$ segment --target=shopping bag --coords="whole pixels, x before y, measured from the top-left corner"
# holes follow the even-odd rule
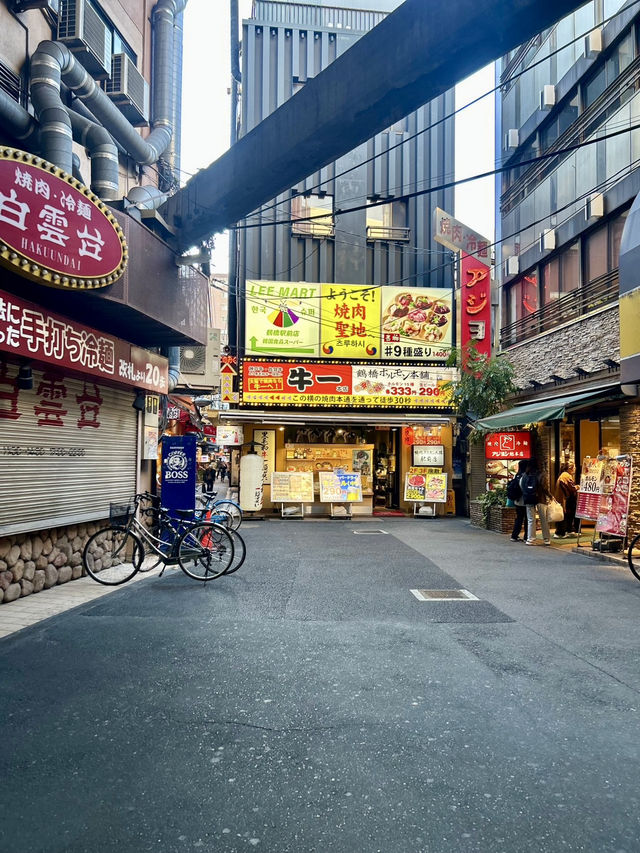
[[[561,522],[564,518],[564,512],[562,506],[559,502],[552,498],[547,507],[547,513],[549,522]]]

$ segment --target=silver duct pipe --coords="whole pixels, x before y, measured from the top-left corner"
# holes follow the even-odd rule
[[[128,192],[126,198],[139,209],[144,210],[150,210],[157,209],[166,202],[168,196],[156,187],[148,184],[143,186],[135,186]]]
[[[75,179],[84,184],[84,182],[80,167],[80,159],[78,155],[74,153],[72,156],[72,175]]]
[[[117,148],[107,130],[93,122],[71,109],[69,113],[74,139],[88,149],[91,163],[91,190],[100,198],[106,201],[118,199],[119,179],[119,165]]]
[[[183,40],[183,12],[188,0],[179,0],[174,21],[173,55],[172,104],[172,111],[170,117],[173,130],[172,137],[166,152],[171,170],[176,180],[180,184],[181,148],[181,129],[182,95]]]
[[[175,388],[179,382],[180,378],[180,347],[170,347],[166,349],[166,355],[169,361],[168,370],[168,393],[171,393]]]
[[[40,123],[43,157],[71,174],[72,168],[72,128],[68,112],[61,99],[60,88],[62,81],[83,101],[94,116],[137,163],[147,165],[157,162],[171,140],[172,92],[173,28],[176,11],[185,7],[182,0],[158,0],[152,12],[153,55],[152,60],[154,85],[151,134],[144,140],[65,46],[57,42],[45,41],[38,46],[31,59],[31,96],[37,118]]]
[[[230,0],[230,34],[231,56],[231,71],[232,79],[239,85],[242,79],[239,60],[239,21],[238,0]]]
[[[3,90],[0,88],[0,121],[6,128],[10,135],[17,140],[24,141],[37,133],[38,125],[32,116],[18,103]]]

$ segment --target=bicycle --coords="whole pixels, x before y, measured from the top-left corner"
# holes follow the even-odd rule
[[[139,505],[150,498],[149,494],[137,494],[129,504],[110,504],[110,525],[92,535],[87,542],[83,551],[83,565],[88,575],[103,585],[119,585],[133,578],[146,560],[158,559],[147,570],[163,562],[162,576],[167,566],[179,565],[184,573],[197,580],[208,581],[219,577],[233,567],[235,550],[233,537],[225,527],[214,522],[194,520],[192,511],[177,511],[179,518],[174,518],[163,508],[152,509],[160,523],[159,535],[154,535],[138,518]]]
[[[228,513],[231,519],[231,526],[234,530],[238,530],[243,520],[243,515],[239,504],[227,498],[215,500],[217,492],[207,494],[199,495],[198,500],[201,504],[203,508],[200,512],[206,512],[210,511],[215,513],[222,512]]]
[[[640,533],[638,533],[631,542],[628,548],[627,555],[628,563],[631,571],[639,582],[640,580]],[[638,551],[638,553],[634,555],[633,553],[634,549]]]

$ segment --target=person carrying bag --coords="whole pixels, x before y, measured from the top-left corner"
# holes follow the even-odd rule
[[[550,545],[550,533],[548,521],[548,503],[552,498],[541,475],[537,470],[535,462],[530,461],[527,466],[525,474],[521,478],[520,482],[527,519],[527,534],[526,545],[536,545],[536,511],[539,516],[544,545]]]

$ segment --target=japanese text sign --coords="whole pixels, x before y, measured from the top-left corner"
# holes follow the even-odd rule
[[[320,471],[318,475],[319,479],[320,499],[321,502],[357,502],[362,501],[362,492],[361,475],[357,472],[348,472],[341,470],[333,471]]]
[[[107,286],[117,280],[126,266],[127,250],[123,232],[108,208],[87,188],[52,164],[24,152],[5,148],[0,150],[0,263],[14,272],[42,284],[61,288],[90,289]]]
[[[457,376],[455,368],[361,364],[288,363],[244,361],[242,367],[242,400],[244,404],[299,404],[317,407],[328,406],[395,407],[451,408],[451,396],[446,384]]]
[[[603,488],[603,475],[605,460],[601,458],[585,457],[583,461],[577,500],[576,517],[595,521],[598,516]]]
[[[357,285],[324,284],[322,288],[321,331],[321,354],[328,357],[357,359],[368,358],[380,358],[380,288]]]
[[[493,433],[486,436],[485,441],[485,458],[490,459],[530,459],[532,455],[532,445],[530,432],[525,431],[518,432],[507,432]]]
[[[246,304],[245,309],[246,351],[253,354],[274,355],[287,354],[314,357],[319,355],[320,300],[320,285],[303,282],[283,282],[246,280]]]
[[[412,464],[416,466],[444,467],[444,445],[414,445],[412,448]]]
[[[463,347],[472,342],[479,353],[491,356],[491,274],[490,267],[475,258],[463,253],[461,261],[460,315],[461,319],[461,343]]]
[[[437,206],[434,211],[434,240],[455,252],[465,252],[481,258],[489,258],[489,243],[488,239],[479,234]]]
[[[313,472],[301,472],[273,472],[271,476],[271,499],[273,503],[285,503],[289,502],[298,503],[314,503],[313,476]]]
[[[0,351],[77,371],[84,374],[154,392],[166,393],[168,385],[168,360],[163,357],[58,315],[45,311],[35,304],[0,291]]]
[[[614,475],[614,481],[605,485],[601,498],[596,525],[596,530],[603,533],[625,537],[627,532],[630,495],[632,475],[632,457],[628,455],[621,455],[612,460],[611,470]]]
[[[411,501],[437,503],[447,503],[447,474],[433,469],[422,467],[410,467],[405,475],[404,494],[404,500]]]

